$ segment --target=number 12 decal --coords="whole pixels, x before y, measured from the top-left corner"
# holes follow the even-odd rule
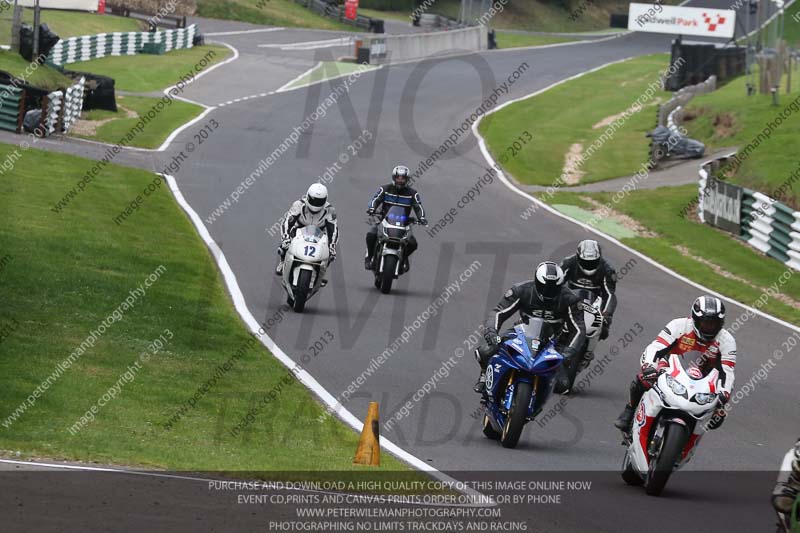
[[[316,251],[316,248],[313,246],[309,245],[305,246],[305,255],[307,255],[313,258]]]

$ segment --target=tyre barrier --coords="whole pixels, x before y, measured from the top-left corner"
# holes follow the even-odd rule
[[[705,162],[700,168],[699,174],[698,216],[701,221],[732,233],[760,252],[781,262],[794,270],[800,271],[800,213],[789,206],[760,192],[726,182],[727,175],[738,163],[734,152],[725,156]],[[716,177],[721,169],[725,171],[722,176]]]
[[[47,63],[58,67],[67,64],[109,56],[134,55],[142,52],[143,48],[163,46],[166,52],[177,49],[192,48],[197,30],[197,26],[193,24],[186,28],[164,30],[152,32],[120,32],[81,36],[60,40],[50,51],[47,57]]]
[[[25,95],[23,90],[12,85],[0,85],[0,129],[17,133],[21,131],[25,108]]]

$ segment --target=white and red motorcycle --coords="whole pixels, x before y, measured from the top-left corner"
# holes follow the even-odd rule
[[[691,459],[719,404],[717,384],[719,373],[715,368],[705,377],[696,364],[687,363],[688,369],[684,368],[678,355],[672,354],[669,359],[667,369],[661,373],[656,382],[643,396],[638,405],[630,434],[626,434],[623,444],[628,447],[623,463],[622,477],[625,482],[632,485],[644,485],[647,494],[657,496],[661,494],[672,472],[682,467]]]
[[[319,291],[329,262],[329,251],[327,234],[318,227],[311,225],[297,229],[284,258],[282,281],[283,286],[287,293],[287,302],[295,312],[302,312],[308,299]]]

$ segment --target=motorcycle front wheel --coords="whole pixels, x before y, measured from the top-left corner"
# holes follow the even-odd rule
[[[391,291],[398,260],[397,256],[391,255],[386,255],[383,260],[383,270],[380,274],[380,291],[384,294],[389,294]]]
[[[303,313],[310,289],[311,273],[309,270],[302,270],[298,277],[297,287],[293,287],[294,299],[289,302],[291,305],[293,310],[298,313]]]
[[[510,409],[500,438],[502,446],[508,448],[513,448],[517,445],[527,418],[527,409],[531,398],[532,390],[532,384],[524,382],[518,382],[516,385]]]
[[[645,490],[648,495],[659,496],[662,492],[676,464],[680,458],[688,439],[688,431],[686,427],[675,423],[669,423],[665,428],[661,448],[657,456],[651,460],[647,480],[645,484]]]

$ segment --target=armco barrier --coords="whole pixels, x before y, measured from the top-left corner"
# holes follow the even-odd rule
[[[371,63],[380,64],[385,63],[426,58],[438,54],[460,51],[480,51],[488,49],[488,36],[487,29],[484,25],[450,31],[397,35],[372,36],[364,38],[364,45],[371,49]]]
[[[22,118],[24,111],[24,99],[25,95],[23,90],[14,86],[4,85],[0,85],[0,129],[15,132],[19,132],[21,128]]]
[[[667,126],[668,117],[679,107],[684,107],[694,96],[715,91],[717,82],[716,76],[712,75],[702,83],[685,87],[674,93],[670,100],[658,106],[657,125]]]
[[[800,272],[800,212],[795,211],[790,207],[759,192],[742,187],[732,186],[741,189],[741,201],[738,215],[739,237],[752,247]],[[731,153],[717,159],[711,160],[702,164],[699,171],[699,189],[698,216],[702,222],[711,223],[706,211],[705,205],[709,192],[709,184],[713,176],[721,169],[727,168],[727,161],[736,153]],[[723,180],[727,177],[721,176]]]
[[[47,58],[48,63],[59,66],[76,62],[109,56],[132,55],[139,53],[145,43],[163,43],[167,52],[174,49],[191,48],[197,29],[196,25],[192,25],[187,28],[149,32],[121,32],[73,37],[59,41],[50,52]]]

